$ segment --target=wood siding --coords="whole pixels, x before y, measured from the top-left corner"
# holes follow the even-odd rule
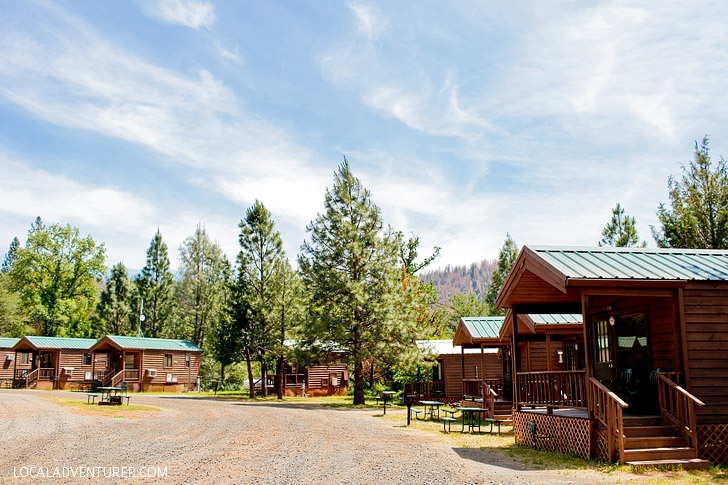
[[[2,348],[0,351],[0,379],[12,379],[14,374],[15,362],[15,353],[9,349]],[[13,360],[7,360],[7,357],[10,355]],[[18,358],[20,358],[20,354],[18,354]]]
[[[151,387],[158,389],[165,386],[172,387],[176,385],[189,384],[187,385],[195,384],[199,375],[200,359],[200,352],[193,352],[161,350],[150,350],[148,349],[143,351],[143,355],[141,358],[143,366],[140,364],[141,378],[143,383],[142,388],[143,391],[151,390]],[[172,354],[172,367],[165,367],[165,354]],[[150,377],[145,370],[155,368],[157,372],[156,377]],[[186,367],[186,356],[189,352],[190,358],[190,367]],[[167,374],[172,374],[173,379],[176,378],[176,382],[167,380]],[[132,353],[130,350],[126,353]]]
[[[69,388],[70,384],[74,382],[80,382],[85,380],[85,371],[92,372],[93,365],[83,366],[83,359],[84,353],[90,353],[90,350],[61,349],[58,370],[59,368],[59,376],[57,387],[61,389]],[[63,368],[73,368],[72,375],[66,375],[63,371]]]
[[[684,299],[689,381],[689,390],[707,405],[697,409],[698,419],[700,424],[717,423],[728,423],[728,282],[689,282],[684,291]]]
[[[445,384],[445,393],[446,397],[462,397],[462,382],[463,378],[461,354],[446,354],[438,357],[442,366],[442,374]],[[498,357],[496,353],[486,353],[484,356],[485,367],[484,376],[487,379],[498,379],[503,377],[502,368],[502,362]],[[483,377],[483,372],[481,368],[481,355],[473,353],[465,354],[465,379],[476,379],[476,368],[478,378]]]
[[[306,389],[319,389],[331,387],[343,387],[348,386],[348,370],[346,364],[336,364],[329,366],[317,366],[308,368],[307,372]],[[337,378],[338,382],[338,386],[333,386],[331,379],[332,376]],[[327,380],[329,384],[325,385],[322,382],[323,380]]]
[[[678,365],[675,358],[675,347],[677,339],[677,312],[675,299],[655,299],[649,303],[648,308],[650,352],[652,360],[651,369],[659,368],[664,369],[675,370]]]

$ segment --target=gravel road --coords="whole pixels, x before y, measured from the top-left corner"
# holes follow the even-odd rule
[[[304,403],[242,402],[184,395],[133,395],[132,403],[162,407],[160,412],[140,412],[135,418],[113,418],[106,416],[78,414],[43,397],[48,396],[86,400],[86,395],[80,393],[0,390],[0,484],[12,481],[39,483],[37,467],[52,474],[57,466],[60,473],[71,473],[79,467],[106,467],[97,471],[108,475],[114,467],[133,467],[136,475],[130,478],[55,478],[45,482],[56,483],[122,482],[131,483],[165,481],[169,483],[401,483],[424,484],[459,483],[590,483],[603,480],[605,476],[592,472],[566,475],[553,471],[529,470],[501,454],[478,449],[464,450],[447,446],[438,434],[404,427],[398,422],[378,418],[379,410],[334,408]],[[151,478],[158,468],[162,473],[166,466],[166,477]],[[35,478],[17,478],[25,473],[34,474]]]

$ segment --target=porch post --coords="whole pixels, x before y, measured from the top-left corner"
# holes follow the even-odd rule
[[[481,396],[484,400],[484,404],[485,402],[485,391],[484,393],[485,385],[484,387],[485,381],[485,373],[484,350],[484,344],[482,343],[480,344],[481,356],[481,392],[482,396]]]
[[[589,380],[593,373],[592,369],[591,354],[591,343],[590,336],[591,334],[589,312],[589,304],[588,297],[582,288],[581,295],[582,304],[583,326],[584,348],[585,377],[585,381],[587,402],[587,406],[590,419],[594,419],[593,412],[593,404],[591,401],[591,394],[589,391]]]
[[[14,389],[15,384],[15,380],[17,375],[17,365],[18,353],[16,349],[14,356],[15,354],[14,360],[13,379],[12,385]]]
[[[547,371],[552,371],[552,363],[551,344],[551,340],[550,335],[548,332],[546,335],[546,340],[547,362]]]
[[[92,357],[92,371],[91,380],[94,381],[95,381],[95,375],[96,377],[95,371],[96,355],[96,351],[92,351],[91,353]]]
[[[461,377],[462,395],[464,398],[465,394],[465,383],[464,385],[465,377],[465,371],[464,352],[464,348],[461,344],[461,371],[462,375]]]
[[[678,288],[677,291],[678,313],[678,324],[680,332],[680,343],[682,359],[676,359],[676,363],[679,361],[683,370],[684,381],[683,383],[688,392],[692,392],[690,379],[688,358],[688,354],[686,330],[686,322],[684,302],[684,293],[682,288]]]
[[[56,355],[55,374],[54,378],[52,381],[52,386],[54,390],[59,384],[60,386],[60,365],[61,355],[62,351],[60,349],[56,351]]]
[[[513,385],[513,402],[516,411],[520,411],[519,396],[518,373],[520,370],[520,351],[518,341],[518,316],[516,308],[512,307],[513,318],[512,323],[512,331],[513,349],[512,353]]]

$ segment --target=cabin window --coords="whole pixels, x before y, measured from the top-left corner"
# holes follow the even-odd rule
[[[190,354],[186,354],[185,359],[186,367],[189,368],[190,366]]]
[[[608,322],[605,318],[596,322],[596,359],[598,363],[605,363],[611,361],[611,355],[609,341],[609,327]]]
[[[90,353],[84,353],[83,356],[83,365],[87,366],[92,365],[92,354]]]
[[[172,354],[165,354],[164,357],[164,366],[167,367],[172,367],[173,363],[172,358]]]
[[[20,356],[20,363],[23,364],[28,364],[29,362],[29,353],[21,353]]]
[[[125,369],[135,369],[135,354],[126,354],[125,357]]]

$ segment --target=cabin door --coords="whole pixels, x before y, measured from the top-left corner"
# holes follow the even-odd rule
[[[593,331],[594,367],[594,377],[610,389],[614,389],[617,373],[615,346],[616,337],[613,323],[615,319],[611,318],[607,313],[599,313],[591,316],[591,323]]]

